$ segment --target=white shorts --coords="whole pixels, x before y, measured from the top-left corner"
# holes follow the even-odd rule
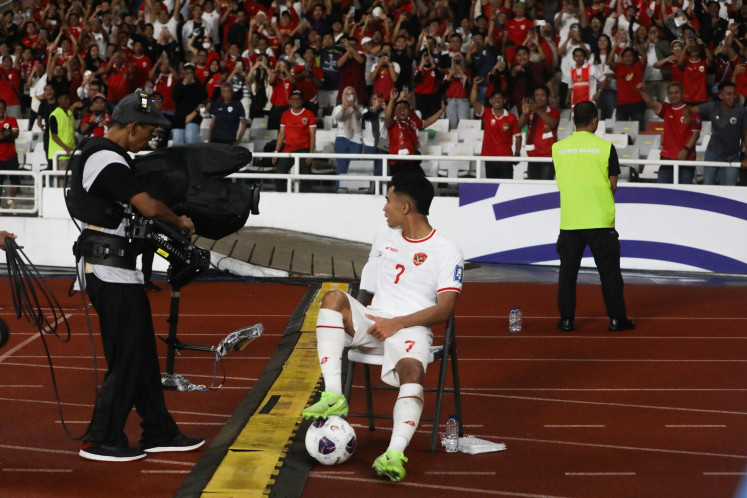
[[[375,323],[365,315],[371,314],[368,308],[346,293],[351,307],[353,324],[355,332],[353,337],[346,341],[346,346],[355,347],[363,352],[375,354],[383,354],[384,358],[381,373],[381,378],[383,382],[395,387],[400,385],[395,367],[402,358],[412,358],[420,361],[425,372],[429,362],[433,337],[431,329],[423,326],[419,326],[401,329],[392,336],[381,342],[368,333],[368,329]],[[379,313],[375,316],[390,318]]]
[[[338,90],[318,90],[318,96],[319,106],[323,108],[328,107],[333,107],[336,105]]]

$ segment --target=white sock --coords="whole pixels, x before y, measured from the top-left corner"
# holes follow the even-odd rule
[[[319,312],[316,326],[317,348],[321,371],[325,382],[325,390],[338,394],[342,394],[341,374],[342,370],[342,355],[345,344],[345,335],[342,314],[333,310],[322,308]]]
[[[393,415],[393,428],[392,435],[388,449],[404,452],[414,434],[419,422],[423,407],[423,388],[421,384],[414,383],[400,385],[399,394],[394,406]]]

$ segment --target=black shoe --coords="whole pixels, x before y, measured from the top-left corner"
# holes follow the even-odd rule
[[[191,438],[181,433],[180,433],[172,439],[156,445],[150,446],[141,446],[142,450],[147,453],[176,452],[189,452],[197,449],[205,444],[205,440],[201,438]]]
[[[558,320],[557,325],[558,330],[566,332],[570,332],[574,330],[574,319],[570,318],[562,318]]]
[[[123,462],[139,460],[147,456],[144,451],[134,449],[127,446],[112,446],[90,443],[85,443],[79,451],[80,456],[88,460],[110,462]]]
[[[149,282],[145,282],[144,287],[146,291],[150,291],[159,292],[162,290],[160,286],[155,285],[152,281],[147,281]]]
[[[608,331],[620,331],[631,330],[635,328],[634,322],[627,318],[611,318],[609,322]]]

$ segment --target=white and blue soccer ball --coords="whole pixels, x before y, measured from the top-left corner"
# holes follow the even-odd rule
[[[356,443],[356,434],[351,425],[343,418],[336,416],[331,416],[326,419],[317,419],[308,428],[305,439],[306,448],[309,455],[323,465],[338,465],[348,461],[354,452]]]

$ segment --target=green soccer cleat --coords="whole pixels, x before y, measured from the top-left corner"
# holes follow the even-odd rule
[[[402,481],[406,477],[406,472],[403,466],[403,463],[408,461],[404,454],[395,450],[388,450],[376,459],[372,466],[376,471],[379,476],[387,476],[391,481],[396,482]]]
[[[321,399],[313,405],[308,407],[301,412],[304,418],[316,418],[325,419],[331,416],[336,416],[345,417],[348,413],[348,404],[344,396],[340,394],[324,391],[321,395]]]

